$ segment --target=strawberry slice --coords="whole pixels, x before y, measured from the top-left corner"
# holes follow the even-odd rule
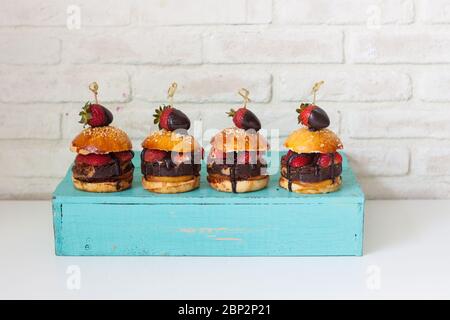
[[[118,152],[114,153],[114,155],[121,163],[125,163],[126,162],[131,161],[134,155],[131,151],[125,151],[121,152]]]
[[[147,162],[156,162],[162,160],[167,156],[168,152],[160,150],[152,149],[147,149],[144,154],[144,161]]]
[[[75,160],[76,165],[77,164],[82,164],[94,166],[101,166],[106,165],[112,162],[114,162],[113,161],[112,157],[108,154],[92,154],[84,155],[78,154]]]
[[[303,154],[299,154],[291,160],[290,165],[292,167],[297,168],[305,166],[311,163],[311,157],[307,155]]]
[[[330,166],[332,161],[331,156],[330,154],[321,154],[318,159],[317,163],[320,167],[325,168]]]
[[[337,151],[334,155],[334,163],[336,164],[338,164],[342,163],[342,157]]]

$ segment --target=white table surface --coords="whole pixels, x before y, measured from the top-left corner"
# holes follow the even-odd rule
[[[82,298],[187,299],[255,299],[366,298],[373,299],[388,298],[450,298],[450,201],[417,201],[368,201],[366,206],[365,253],[364,257],[316,257],[262,258],[156,257],[58,257],[54,255],[51,205],[49,201],[0,201],[0,299]],[[79,289],[68,289],[67,282],[69,275],[65,273],[72,266],[76,266],[81,272]]]

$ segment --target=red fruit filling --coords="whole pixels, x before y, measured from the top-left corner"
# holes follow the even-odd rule
[[[75,163],[78,164],[84,164],[94,166],[102,166],[110,163],[114,161],[113,160],[111,156],[107,154],[90,154],[86,155],[78,154],[76,158],[75,159]]]
[[[132,160],[133,156],[134,156],[132,152],[130,151],[125,151],[121,152],[118,152],[114,153],[114,156],[120,161],[118,162],[124,163]]]
[[[291,166],[296,168],[305,166],[311,163],[312,160],[310,156],[305,154],[299,154],[299,155],[293,158],[290,162],[290,164]]]
[[[167,156],[168,152],[160,150],[149,149],[145,151],[144,156],[144,161],[147,162],[156,162],[162,160]]]
[[[284,164],[292,157],[290,164],[291,167],[297,167],[295,168],[306,166],[312,164],[314,158],[313,154],[297,154],[293,151],[289,150],[287,154],[282,157],[282,163]],[[326,168],[330,166],[332,161],[332,154],[320,154],[317,159],[316,164],[322,168]],[[334,155],[334,164],[342,164],[342,157],[337,151]]]

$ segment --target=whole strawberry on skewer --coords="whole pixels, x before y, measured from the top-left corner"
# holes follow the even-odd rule
[[[79,114],[81,117],[79,123],[93,127],[97,127],[106,126],[110,124],[113,120],[113,116],[111,112],[106,108],[98,103],[98,83],[94,82],[90,84],[89,89],[94,93],[95,99],[95,103],[91,103],[90,101],[86,102],[86,103]]]
[[[190,121],[188,117],[181,111],[173,107],[173,97],[177,87],[177,83],[173,83],[169,88],[168,92],[168,96],[170,104],[161,106],[155,110],[154,119],[154,124],[158,124],[159,129],[164,129],[168,131],[172,131],[180,129],[188,130],[190,127]]]
[[[326,112],[321,108],[316,105],[316,94],[320,87],[324,82],[322,81],[315,84],[312,89],[313,95],[313,103],[302,103],[298,109],[296,110],[299,114],[298,119],[298,123],[300,123],[307,127],[312,131],[320,130],[329,126],[330,122],[329,118]]]
[[[244,99],[244,105],[237,110],[231,109],[227,114],[232,118],[234,123],[237,127],[246,130],[253,129],[258,132],[261,128],[261,124],[260,121],[254,113],[247,108],[247,103],[250,102],[249,95],[249,91],[243,88],[238,92]]]

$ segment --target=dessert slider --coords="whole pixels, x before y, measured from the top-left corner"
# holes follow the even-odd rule
[[[312,103],[302,103],[297,111],[299,113],[298,122],[305,126],[290,134],[283,145],[290,151],[281,158],[281,176],[279,182],[280,186],[291,191],[299,193],[311,194],[326,193],[336,191],[340,188],[342,181],[341,177],[342,169],[342,156],[336,151],[343,148],[342,143],[335,133],[327,128],[330,123],[329,118],[325,111],[315,104],[316,96],[317,91],[323,83],[323,81],[315,84],[313,88],[314,99]]]
[[[172,99],[177,87],[177,83],[173,83],[169,89],[169,95],[170,105],[161,106],[155,110],[155,118],[154,123],[158,124],[159,130],[152,133],[142,142],[141,162],[142,184],[145,189],[152,192],[169,194],[186,192],[198,188],[200,184],[200,173],[203,150],[194,138],[186,132],[190,127],[190,120],[183,112],[173,107]]]
[[[77,135],[72,142],[71,150],[77,153],[72,170],[72,180],[75,187],[80,190],[91,192],[112,192],[121,191],[130,188],[132,183],[134,168],[132,161],[133,155],[131,141],[125,132],[110,125],[113,120],[113,116],[110,111],[98,103],[98,85],[94,82],[89,87],[95,96],[95,103],[87,102],[80,113],[81,118],[80,123],[91,126]]]
[[[249,91],[245,89],[241,89],[239,93],[244,99],[244,106],[235,111],[233,109],[227,114],[231,116],[236,127],[227,128],[221,131],[212,138],[211,143],[211,148],[207,162],[208,181],[211,187],[219,191],[226,192],[241,193],[254,191],[262,189],[266,187],[269,181],[269,177],[266,172],[267,166],[264,156],[269,147],[265,138],[257,132],[261,129],[261,123],[254,113],[247,108]]]

